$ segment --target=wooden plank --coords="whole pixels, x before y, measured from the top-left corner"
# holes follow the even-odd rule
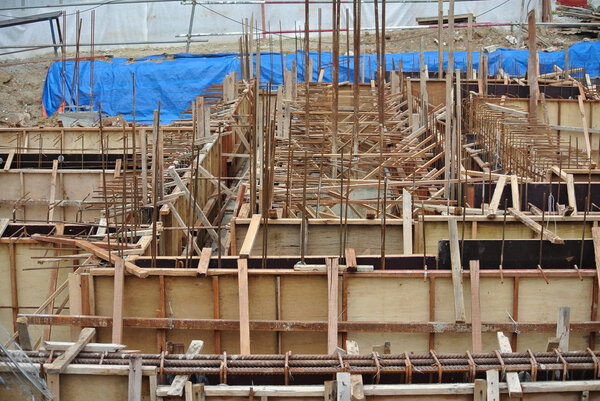
[[[149,376],[149,389],[150,401],[157,401],[157,386],[158,388],[157,381],[157,376],[158,375],[154,374]]]
[[[52,399],[52,401],[60,401],[60,375],[58,374],[52,374],[47,372],[46,376],[46,380],[48,388],[55,396]]]
[[[16,322],[19,312],[19,302],[18,287],[17,272],[16,257],[15,240],[11,239],[8,245],[9,261],[9,269],[11,292],[11,306],[12,310],[13,330],[16,331],[17,329],[17,322]]]
[[[251,252],[255,242],[260,226],[260,221],[262,216],[259,214],[253,214],[245,236],[244,241],[239,252],[239,258],[248,258]]]
[[[518,181],[518,177],[515,175],[511,175],[511,185],[512,207],[519,212],[520,209],[519,186]]]
[[[537,104],[539,96],[538,77],[538,72],[536,31],[535,10],[533,10],[528,13],[528,46],[529,52],[527,73],[527,77],[529,88],[529,114],[531,121],[536,122],[538,118],[537,113]]]
[[[338,281],[339,277],[338,266],[338,259],[329,257],[326,259],[328,286],[328,316],[327,335],[328,353],[331,354],[335,353],[338,343]]]
[[[191,375],[176,375],[171,384],[165,396],[182,396],[185,387],[186,381],[187,383]],[[191,359],[195,356],[201,353],[202,349],[204,345],[204,342],[200,340],[192,340],[187,350],[185,355],[185,359]]]
[[[354,248],[346,248],[345,251],[345,255],[346,267],[347,271],[353,272],[357,271],[358,266],[357,263],[356,256]]]
[[[573,208],[573,211],[571,215],[573,216],[577,215],[577,207],[575,190],[574,183],[574,178],[573,174],[566,174],[566,182],[567,190],[568,202],[569,206]]]
[[[473,400],[476,401],[486,401],[487,399],[487,383],[485,379],[475,379],[474,383],[473,396]]]
[[[334,379],[330,381],[325,381],[324,384],[324,401],[336,401],[337,399],[337,383]]]
[[[57,168],[58,170],[58,160],[54,159],[53,162],[52,173],[50,187],[49,205],[48,218],[49,222],[52,222],[54,219],[54,214],[56,194]]]
[[[597,277],[596,283],[600,289],[600,227],[592,227],[592,234],[594,249],[594,253],[596,269],[596,279]]]
[[[141,401],[142,397],[142,360],[141,356],[137,355],[132,355],[129,359],[129,366],[128,389],[128,401]]]
[[[523,213],[512,208],[508,208],[509,213],[537,234],[539,235],[540,231],[543,230],[543,235],[544,239],[549,241],[554,244],[564,244],[564,240],[558,236],[558,235],[547,229],[542,227],[541,225],[530,218]]]
[[[462,271],[457,222],[456,218],[449,218],[448,223],[450,248],[452,272],[452,279],[454,291],[455,321],[458,322],[466,322],[466,316],[464,302],[464,297],[462,283]]]
[[[18,333],[19,345],[22,350],[29,351],[33,350],[31,339],[28,328],[28,322],[27,318],[23,317],[19,317],[16,319],[17,329]]]
[[[506,372],[506,381],[510,398],[511,397],[522,397],[523,392],[517,372]],[[498,332],[497,337],[501,353],[512,353],[512,348],[509,339],[502,332]]]
[[[113,314],[112,341],[114,343],[122,343],[123,321],[123,301],[124,279],[124,273],[123,260],[120,259],[115,262],[113,286]]]
[[[496,184],[492,199],[490,203],[489,208],[488,214],[495,215],[497,212],[500,200],[503,193],[504,187],[506,183],[506,175],[501,175]]]
[[[82,350],[82,352],[96,352],[100,353],[105,352],[118,352],[127,346],[122,344],[102,343],[88,343]],[[48,351],[65,351],[75,343],[73,342],[51,341],[44,341],[44,348]]]
[[[15,151],[13,148],[12,150],[10,150],[5,163],[4,168],[5,171],[9,171],[10,170],[13,159],[14,159]]]
[[[580,115],[582,122],[582,126],[584,135],[586,150],[587,157],[591,159],[591,150],[592,152],[591,146],[590,137],[588,129],[588,125],[583,102],[584,99],[582,95],[578,95],[578,103]]]
[[[363,379],[361,374],[352,374],[350,378],[351,390],[351,397],[352,401],[362,401],[366,400],[364,392],[363,383]],[[358,343],[356,341],[348,340],[346,342],[346,350],[348,355],[360,355]]]
[[[558,318],[556,332],[556,337],[559,338],[559,345],[558,349],[563,352],[569,351],[569,343],[570,321],[570,307],[559,307]]]
[[[207,274],[211,257],[212,253],[212,248],[208,247],[206,247],[202,249],[202,250],[197,270],[197,275],[200,277],[205,277]]]
[[[499,374],[497,370],[486,370],[486,397],[487,401],[500,401],[499,384]]]
[[[240,354],[245,355],[250,354],[250,339],[249,304],[248,279],[248,263],[247,259],[238,259],[237,263],[238,267],[238,281],[239,303],[239,314],[240,322],[239,320],[240,340]]]
[[[63,372],[67,366],[79,353],[84,347],[88,343],[89,343],[94,336],[96,332],[95,328],[84,328],[81,332],[78,339],[72,347],[71,347],[61,355],[46,369],[48,373],[53,374],[59,374]]]
[[[402,202],[403,236],[403,254],[413,254],[413,242],[412,233],[413,229],[412,212],[412,196],[410,192],[403,188]]]
[[[77,247],[86,251],[101,259],[113,264],[118,260],[122,260],[125,268],[129,273],[141,278],[146,278],[149,274],[149,270],[141,268],[130,262],[124,260],[118,256],[113,254],[107,250],[100,247],[88,241],[82,240],[78,240],[67,238],[62,238],[36,234],[34,234],[30,237],[38,241],[66,245],[73,247]]]
[[[69,307],[69,313],[72,315],[83,315],[83,307],[81,285],[81,274],[77,273],[69,273],[68,276]],[[72,326],[71,329],[71,337],[75,342],[79,336],[82,327]]]
[[[471,320],[472,342],[472,353],[478,353],[482,352],[481,320],[480,305],[480,298],[479,261],[473,259],[470,263],[470,274],[471,296]]]
[[[351,401],[351,377],[350,373],[344,372],[337,372],[336,375],[337,388],[336,389],[337,401]]]

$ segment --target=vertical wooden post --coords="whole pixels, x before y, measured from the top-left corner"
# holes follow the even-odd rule
[[[328,283],[328,328],[327,335],[328,353],[332,354],[335,352],[338,345],[338,278],[339,280],[338,271],[338,258],[327,257],[326,259],[326,263]]]
[[[123,301],[124,279],[124,260],[121,258],[116,258],[114,265],[114,280],[113,303],[113,317],[112,338],[112,342],[118,344],[122,344],[123,320]]]
[[[413,241],[412,234],[413,236],[412,223],[412,196],[410,192],[403,188],[403,207],[402,211],[403,225],[403,254],[413,254]]]
[[[69,273],[68,276],[69,307],[70,315],[81,315],[83,311],[82,308],[81,283],[81,275],[78,273]],[[82,327],[71,326],[71,336],[73,341],[76,341],[78,338]]]
[[[570,320],[570,307],[560,307],[559,309],[557,325],[556,333],[556,337],[559,338],[559,351],[565,352],[569,350],[569,342]]]
[[[454,290],[455,318],[456,322],[465,322],[466,318],[465,314],[464,297],[462,282],[462,273],[461,258],[459,246],[457,222],[455,218],[450,218],[448,221],[449,235],[450,249],[452,273],[452,278]]]
[[[337,388],[336,392],[337,396],[337,401],[351,401],[351,397],[350,378],[350,373],[344,372],[339,372],[336,374]]]
[[[240,325],[240,354],[245,355],[251,354],[250,347],[249,309],[248,275],[248,260],[245,258],[241,258],[237,260],[238,270],[239,313]]]
[[[146,205],[148,201],[147,174],[148,176],[147,167],[148,160],[147,157],[147,141],[146,130],[140,129],[139,133],[140,137],[141,155],[141,181],[143,204]]]
[[[47,385],[50,391],[55,395],[52,399],[52,401],[60,401],[60,374],[51,374],[47,373],[46,375],[46,379]]]
[[[487,401],[500,401],[499,384],[499,374],[498,370],[487,370],[486,373],[486,383]]]
[[[443,0],[438,0],[438,26],[437,31],[438,49],[438,79],[442,79],[444,75],[443,58],[443,40],[442,36],[443,28]]]
[[[476,401],[486,401],[487,399],[487,384],[486,380],[482,379],[475,379],[474,384],[474,395],[473,400]]]
[[[33,349],[31,339],[28,328],[28,323],[27,318],[23,317],[18,317],[16,321],[18,330],[18,336],[19,344],[21,349],[26,351],[30,351]]]
[[[529,51],[528,68],[527,74],[530,93],[529,102],[529,117],[531,122],[536,123],[538,119],[537,112],[537,105],[539,94],[537,64],[536,26],[535,15],[535,9],[528,12],[528,33],[529,37],[528,42]]]
[[[128,389],[128,401],[141,401],[142,381],[142,361],[141,356],[137,355],[131,355],[129,361],[129,366]]]
[[[473,16],[470,12],[468,16],[467,40],[467,74],[466,76],[468,80],[473,79],[473,56],[472,51],[473,29]]]
[[[482,352],[481,318],[480,309],[480,295],[479,272],[480,267],[478,260],[470,260],[470,273],[471,295],[471,316],[472,338],[472,352],[477,353]]]
[[[16,253],[15,244],[14,240],[11,240],[8,245],[9,255],[10,273],[12,313],[13,317],[13,331],[17,331],[17,319],[19,311],[17,272],[16,261]]]
[[[505,372],[505,378],[508,389],[509,397],[522,397],[523,395],[522,387],[517,372]],[[501,354],[502,353],[511,353],[513,352],[512,348],[508,339],[503,332],[497,332],[497,337]]]

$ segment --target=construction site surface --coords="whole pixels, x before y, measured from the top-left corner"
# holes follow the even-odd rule
[[[386,62],[385,1],[373,35],[377,69],[370,77],[361,61],[360,9],[355,9],[353,35],[344,35],[340,25],[341,1],[333,0],[331,65],[321,65],[321,25],[317,49],[311,49],[311,28],[306,21],[300,63],[284,68],[281,86],[261,79],[261,63],[274,55],[261,54],[261,36],[246,22],[239,44],[240,71],[227,73],[222,83],[208,87],[175,122],[161,123],[161,104],[155,106],[152,125],[102,116],[100,109],[84,115],[61,112],[54,124],[0,128],[0,330],[0,393],[0,400],[249,400],[274,401],[286,399],[344,401],[383,400],[600,400],[600,367],[598,299],[600,290],[600,96],[594,76],[562,59],[549,74],[539,72],[535,10],[527,14],[528,69],[522,77],[487,70],[491,54],[471,47],[476,24],[470,14],[454,16],[454,2],[436,18],[439,46],[437,71],[430,72],[421,49],[417,71]],[[442,42],[460,26],[466,36],[466,68],[454,68],[454,41]],[[301,71],[304,67],[318,70],[317,78]],[[550,18],[546,0],[541,18]],[[341,58],[344,46],[354,57]],[[307,1],[304,13],[314,12]]]

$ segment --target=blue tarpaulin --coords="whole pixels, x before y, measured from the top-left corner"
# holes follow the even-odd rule
[[[49,116],[60,110],[61,105],[92,105],[95,111],[100,104],[103,113],[110,115],[120,114],[128,121],[133,121],[133,73],[135,73],[136,105],[136,121],[149,122],[160,100],[161,106],[161,122],[167,123],[177,119],[190,105],[193,100],[210,86],[221,82],[229,72],[241,72],[239,56],[233,53],[194,55],[150,56],[133,61],[119,57],[108,61],[82,61],[78,62],[79,79],[76,83],[75,61],[58,62],[53,63],[48,71],[42,95],[43,106]],[[304,54],[300,52],[293,54],[261,53],[261,83],[278,85],[282,83],[283,71],[282,66],[290,70],[294,62],[298,65],[298,81],[304,81]],[[528,50],[499,49],[487,55],[490,74],[496,74],[500,68],[512,76],[522,76],[526,74]],[[592,77],[600,77],[600,41],[576,43],[569,48],[569,68],[583,67],[585,72]],[[400,62],[404,71],[419,71],[419,52],[386,55],[386,69],[398,68]],[[564,69],[565,63],[565,50],[539,53],[540,74],[552,72],[554,65]],[[353,57],[340,56],[340,81],[353,81]],[[374,77],[376,69],[376,54],[365,54],[360,56],[367,78]],[[332,82],[332,53],[321,53],[321,66],[325,70],[324,81]],[[424,59],[430,72],[438,71],[437,50],[424,53]],[[465,72],[467,61],[466,52],[455,52],[454,68]],[[313,81],[318,77],[317,53],[309,53],[313,60]],[[473,52],[473,68],[478,69],[479,52]],[[93,64],[93,91],[90,91],[90,70]],[[444,53],[444,66],[447,67],[447,54]]]

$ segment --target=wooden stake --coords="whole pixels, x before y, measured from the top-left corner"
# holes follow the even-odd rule
[[[449,236],[452,272],[452,279],[454,291],[455,318],[456,322],[465,322],[466,320],[462,282],[462,273],[461,258],[459,246],[459,241],[457,224],[457,220],[451,217],[448,221]]]
[[[113,297],[113,315],[112,338],[111,342],[119,344],[122,343],[123,319],[123,301],[124,279],[124,260],[120,258],[115,261],[114,268],[114,284]]]
[[[470,269],[471,300],[471,319],[472,341],[472,353],[482,353],[481,321],[480,304],[479,264],[479,260],[471,260],[469,265]]]
[[[338,273],[338,259],[329,257],[326,260],[328,283],[328,325],[327,334],[328,354],[332,354],[336,351],[338,344]]]
[[[249,315],[249,304],[248,281],[248,260],[245,258],[241,258],[237,260],[238,270],[238,281],[239,303],[240,331],[240,354],[244,355],[248,355],[251,353],[250,348],[250,338]]]

